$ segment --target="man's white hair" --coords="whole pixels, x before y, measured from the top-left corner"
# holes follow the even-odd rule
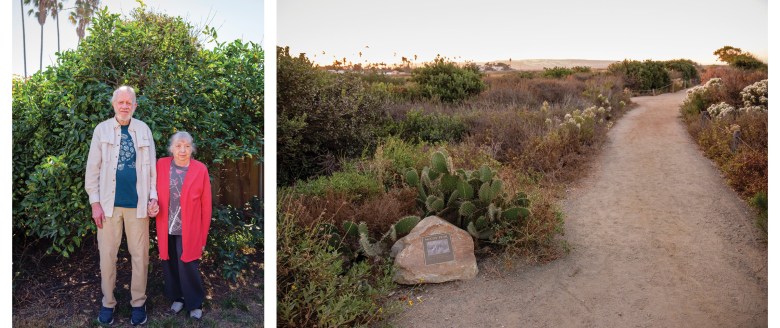
[[[129,92],[132,97],[133,102],[135,105],[136,101],[136,96],[135,91],[132,87],[124,85],[123,85],[119,87],[113,92],[113,93],[111,101],[113,103],[115,102],[117,95],[121,92]]]

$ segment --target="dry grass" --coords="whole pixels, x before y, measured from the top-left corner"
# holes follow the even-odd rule
[[[768,115],[764,113],[747,113],[739,116],[734,119],[722,119],[713,121],[702,126],[699,122],[689,123],[689,130],[696,134],[698,142],[704,153],[716,163],[724,172],[731,186],[746,199],[752,197],[759,191],[768,191]],[[730,145],[733,135],[729,128],[735,125],[740,126],[741,135],[736,152],[732,152]]]
[[[341,227],[344,221],[361,222],[366,222],[370,232],[381,234],[388,230],[390,226],[406,215],[420,215],[416,202],[416,190],[409,188],[398,188],[389,190],[369,199],[361,201],[352,201],[348,195],[335,193],[329,193],[324,196],[298,196],[286,198],[282,203],[280,211],[284,213],[296,213],[296,221],[299,225],[309,227],[321,222],[327,222]]]
[[[725,66],[709,66],[700,74],[702,83],[716,77],[721,79],[725,88],[721,94],[717,95],[714,103],[722,101],[740,107],[742,103],[740,93],[744,87],[754,83],[768,78],[767,72],[759,70],[743,70]]]

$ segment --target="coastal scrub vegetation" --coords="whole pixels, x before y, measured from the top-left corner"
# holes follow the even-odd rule
[[[278,75],[279,195],[277,209],[279,325],[287,326],[316,325],[320,326],[369,325],[398,312],[403,305],[387,299],[396,285],[390,281],[393,260],[387,256],[389,246],[427,215],[436,214],[469,231],[475,239],[478,257],[500,254],[518,255],[532,261],[550,261],[566,249],[555,238],[563,232],[564,217],[557,204],[565,185],[580,177],[582,168],[606,139],[608,130],[631,106],[632,87],[669,83],[679,87],[698,78],[698,66],[691,61],[649,62],[628,61],[612,70],[595,70],[585,67],[548,69],[543,72],[505,72],[484,76],[471,64],[462,65],[439,58],[410,71],[407,76],[387,75],[378,69],[340,70],[316,67],[304,54],[292,55],[287,47],[277,48]],[[620,67],[637,68],[636,74]]]
[[[767,233],[768,178],[768,72],[765,64],[745,66],[738,64],[738,58],[755,58],[748,54],[744,54],[737,48],[726,46],[714,52],[725,62],[730,63],[729,67],[717,66],[707,67],[701,74],[703,83],[689,90],[688,95],[680,109],[682,118],[694,140],[698,142],[705,155],[714,161],[723,172],[728,182],[740,195],[757,209],[756,225]]]

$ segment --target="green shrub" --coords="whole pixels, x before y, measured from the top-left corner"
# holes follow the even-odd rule
[[[350,158],[359,156],[365,149],[373,149],[376,145],[390,119],[383,109],[390,100],[390,94],[372,86],[361,78],[360,74],[334,74],[319,70],[304,56],[292,57],[289,53],[289,48],[278,47],[277,52],[278,67],[277,74],[278,93],[277,98],[278,126],[277,130],[278,158],[278,180],[280,184],[287,185],[298,179],[305,179],[321,172],[331,172],[338,168],[329,167],[328,159],[332,159],[337,156]]]
[[[638,90],[648,90],[665,88],[671,84],[671,80],[668,73],[665,69],[663,62],[648,60],[641,62],[633,60],[625,60],[621,62],[610,64],[608,68],[611,73],[624,75],[625,79],[625,84],[627,88]]]
[[[587,66],[575,66],[570,69],[575,73],[591,73],[592,71],[591,67]]]
[[[421,90],[421,95],[425,98],[439,100],[446,102],[459,102],[479,93],[487,87],[482,80],[482,76],[477,65],[473,64],[469,64],[459,67],[456,63],[447,61],[438,56],[432,63],[426,63],[423,67],[415,68],[412,72],[412,76],[411,80],[419,85]]]
[[[756,224],[764,233],[768,233],[768,199],[766,191],[757,192],[751,199],[749,203],[757,209],[759,213],[756,219]]]
[[[716,50],[713,54],[719,57],[719,60],[728,64],[733,67],[746,70],[767,69],[767,65],[753,56],[751,53],[743,52],[740,48],[736,48],[731,46],[725,46]]]
[[[575,73],[575,71],[571,69],[563,67],[556,67],[558,66],[551,68],[544,68],[542,73],[542,77],[555,78],[562,78],[566,77]]]
[[[77,49],[60,52],[57,63],[25,80],[15,79],[12,86],[13,186],[13,233],[50,239],[52,251],[67,257],[86,235],[95,231],[84,183],[85,164],[93,130],[98,123],[113,116],[110,101],[113,90],[121,84],[128,84],[136,88],[138,107],[135,117],[147,123],[152,130],[158,157],[165,155],[168,137],[177,130],[186,130],[192,134],[199,151],[196,157],[207,164],[246,158],[261,159],[263,122],[263,50],[254,43],[217,43],[213,50],[207,50],[193,38],[196,30],[180,18],[146,12],[138,8],[127,21],[104,10],[97,14],[90,32]]]
[[[666,69],[678,72],[681,74],[681,78],[689,82],[699,79],[698,68],[697,64],[691,60],[687,59],[679,59],[675,60],[664,61],[663,63]]]
[[[398,137],[391,136],[387,138],[378,145],[376,150],[372,159],[367,160],[366,164],[374,175],[387,186],[392,186],[397,185],[403,181],[402,177],[409,168],[421,169],[428,161],[430,151],[425,143],[408,142]]]
[[[382,320],[390,312],[382,307],[383,298],[393,287],[390,263],[374,267],[365,261],[353,263],[345,263],[344,258],[331,244],[331,236],[316,227],[306,227],[299,224],[294,213],[279,213],[278,226],[278,263],[277,268],[278,322],[281,327],[330,327],[361,326]]]
[[[215,257],[214,262],[218,264],[221,270],[223,277],[234,281],[248,266],[253,256],[258,259],[263,250],[263,207],[262,200],[258,197],[253,197],[241,210],[230,206],[215,208],[209,233],[207,245],[207,257],[213,253]]]
[[[467,131],[466,123],[458,116],[447,115],[436,113],[427,114],[419,110],[412,110],[407,112],[404,120],[397,122],[391,130],[394,134],[405,140],[418,143],[421,142],[435,143],[440,142],[455,142],[460,141]]]

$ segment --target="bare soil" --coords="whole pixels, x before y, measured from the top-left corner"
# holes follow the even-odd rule
[[[751,210],[726,183],[714,164],[705,158],[687,133],[678,116],[678,109],[686,94],[682,91],[673,94],[632,98],[638,107],[625,115],[610,131],[607,142],[583,179],[570,189],[562,205],[566,217],[564,242],[572,250],[561,259],[545,264],[502,265],[498,257],[479,264],[480,274],[473,280],[415,287],[407,308],[390,323],[402,327],[767,327],[767,253],[766,236],[755,227]]]
[[[45,246],[34,242],[28,246],[23,240],[14,240],[14,259],[23,259],[14,266],[12,323],[14,327],[98,327],[97,317],[101,304],[102,295],[100,287],[99,262],[96,239],[94,235],[86,239],[84,246],[67,259],[57,256],[44,254]],[[178,315],[167,314],[170,303],[163,295],[163,279],[158,254],[154,250],[150,255],[150,270],[147,283],[147,327],[263,327],[262,253],[254,255],[248,269],[234,282],[221,277],[220,265],[210,258],[201,262],[200,269],[206,291],[202,321],[190,320],[184,310]],[[113,327],[133,327],[130,323],[130,257],[123,240],[118,256],[116,296],[118,303],[115,310]]]

